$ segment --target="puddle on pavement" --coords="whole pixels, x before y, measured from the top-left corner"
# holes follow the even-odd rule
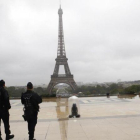
[[[68,118],[69,113],[68,108],[68,98],[51,98],[49,99],[43,99],[43,102],[56,102],[56,106],[57,104],[56,108],[56,112],[58,120],[60,120],[59,123],[60,132],[61,136],[61,140],[67,140],[67,134],[68,124],[68,120],[62,120],[60,119],[64,119]]]
[[[55,102],[56,104],[56,108],[57,118],[59,119],[68,118],[69,113],[68,108],[68,98],[47,98],[49,99],[45,98],[44,97],[43,102]]]
[[[57,118],[60,119],[64,118],[68,118],[68,114],[69,116],[68,111],[69,113],[68,108],[68,99],[66,98],[57,98],[56,101],[57,106],[56,107]],[[64,121],[59,121],[60,132],[61,136],[61,140],[67,140],[67,134],[68,124],[68,120],[62,120]]]
[[[56,104],[56,109],[57,117],[59,121],[59,125],[61,137],[61,140],[67,140],[68,124],[68,120],[62,120],[60,119],[64,119],[68,118],[69,113],[68,102],[68,98],[46,98],[42,100],[44,101],[42,102],[55,102]],[[140,95],[119,95],[118,98],[123,99],[140,99]],[[87,97],[87,99],[90,98],[90,99],[93,97]],[[111,96],[110,97],[111,99]]]

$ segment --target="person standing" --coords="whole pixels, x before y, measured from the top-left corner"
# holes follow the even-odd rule
[[[34,135],[35,127],[37,123],[37,119],[38,113],[40,108],[39,105],[42,101],[42,99],[38,94],[33,91],[33,84],[30,82],[28,82],[27,85],[27,91],[24,93],[22,93],[21,98],[21,102],[24,106],[24,113],[23,117],[26,122],[27,120],[28,126],[28,128],[29,140],[35,140],[34,137]]]
[[[111,97],[110,96],[110,93],[106,93],[107,98]]]
[[[6,139],[7,140],[14,138],[14,135],[10,135],[11,131],[10,132],[9,117],[9,110],[11,107],[9,99],[9,95],[7,90],[5,88],[5,82],[4,80],[0,80],[0,127],[1,125],[1,120],[3,120],[4,125],[5,129]],[[1,133],[1,128],[0,131],[0,140],[2,140]]]

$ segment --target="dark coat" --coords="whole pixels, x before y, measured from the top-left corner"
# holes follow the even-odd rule
[[[7,90],[3,87],[0,87],[0,109],[2,109],[9,110],[11,107],[9,99],[9,95]]]
[[[31,104],[33,108],[33,110],[38,112],[40,107],[39,106],[40,103],[42,103],[42,99],[38,94],[31,90],[28,90],[24,93],[22,93],[21,98],[21,103],[25,105],[25,99],[24,98],[29,95],[32,95],[30,99]],[[25,108],[26,110],[26,107]]]

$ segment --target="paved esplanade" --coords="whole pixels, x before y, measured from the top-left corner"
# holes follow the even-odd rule
[[[54,99],[50,100],[46,99],[44,103],[41,104],[41,108],[38,119],[38,123],[36,127],[35,136],[36,140],[140,140],[140,100],[139,96],[136,96],[135,99],[123,99],[125,98],[120,99],[116,97],[112,97],[108,98],[104,97],[80,98],[80,112],[81,118],[75,119],[77,118],[67,119],[68,114],[67,99],[61,98],[63,99]],[[28,140],[27,123],[23,121],[22,116],[23,112],[22,110],[23,106],[21,105],[20,100],[11,100],[12,108],[10,111],[10,120],[11,130],[15,135],[14,140]],[[2,137],[4,138],[5,136],[3,128],[3,122],[2,124]]]

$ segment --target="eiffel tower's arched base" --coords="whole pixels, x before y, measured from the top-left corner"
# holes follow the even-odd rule
[[[56,86],[58,84],[63,83],[68,84],[73,90],[74,92],[77,88],[77,86],[73,78],[73,75],[64,77],[54,76],[52,74],[51,79],[51,80],[47,88],[47,91],[50,95],[51,93],[51,92],[55,85]]]

